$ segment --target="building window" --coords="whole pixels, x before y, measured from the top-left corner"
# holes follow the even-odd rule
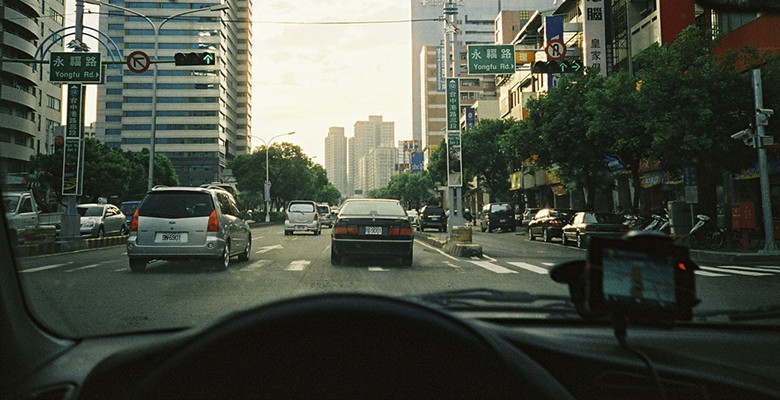
[[[61,100],[56,98],[49,95],[47,95],[47,107],[48,107],[55,110],[61,110]]]
[[[109,109],[121,109],[122,107],[122,102],[106,102],[106,108]]]
[[[147,130],[151,130],[151,124],[125,124],[127,125],[123,125],[123,129],[128,131],[133,130],[142,130],[146,131]]]
[[[106,135],[119,135],[121,134],[121,130],[119,129],[106,129],[105,132]]]
[[[121,140],[123,144],[149,144],[150,142],[150,138],[125,138]]]
[[[122,117],[120,116],[108,116],[108,114],[105,118],[105,121],[108,122],[121,122]]]

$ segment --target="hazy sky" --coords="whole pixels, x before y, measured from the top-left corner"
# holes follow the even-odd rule
[[[395,140],[411,139],[411,97],[410,22],[354,24],[330,24],[334,22],[408,21],[410,17],[409,2],[393,0],[256,0],[254,13],[253,84],[253,136],[267,140],[278,134],[295,131],[295,135],[277,139],[273,143],[283,140],[299,145],[316,162],[324,165],[324,140],[330,126],[344,127],[346,136],[352,137],[354,122],[368,119],[368,115],[382,115],[384,120],[395,122]],[[75,8],[73,0],[66,3],[66,20],[71,25],[74,20]],[[97,28],[97,21],[86,15],[85,24]],[[94,110],[87,110],[87,124],[95,119]],[[260,139],[254,145],[262,145]]]

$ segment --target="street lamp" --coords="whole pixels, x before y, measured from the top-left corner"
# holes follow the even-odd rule
[[[270,187],[271,183],[269,177],[269,146],[272,141],[277,138],[284,136],[295,134],[295,131],[290,132],[274,136],[266,142],[263,138],[256,138],[262,141],[266,148],[266,161],[265,159],[266,167],[266,175],[265,188],[264,195],[266,203],[266,213],[265,222],[270,222]]]
[[[184,11],[171,15],[165,18],[157,24],[156,24],[147,16],[131,9],[114,4],[101,2],[97,0],[83,0],[84,2],[95,5],[104,6],[121,10],[133,14],[142,18],[149,22],[153,29],[155,38],[154,43],[154,58],[152,102],[151,138],[150,149],[148,184],[149,191],[153,186],[154,157],[155,153],[157,108],[158,64],[159,59],[158,55],[159,47],[159,33],[163,25],[170,20],[185,15],[205,11],[220,11],[229,9],[228,4],[221,4]]]

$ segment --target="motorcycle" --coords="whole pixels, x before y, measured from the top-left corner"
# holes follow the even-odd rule
[[[691,248],[706,248],[712,250],[720,249],[724,243],[724,235],[722,231],[714,226],[711,218],[703,214],[698,214],[696,224],[691,229],[688,234],[689,242]]]

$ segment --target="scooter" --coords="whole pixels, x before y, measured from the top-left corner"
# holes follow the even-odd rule
[[[723,246],[724,240],[723,232],[712,225],[711,218],[703,214],[698,214],[696,224],[691,229],[688,234],[691,248],[707,248],[711,250],[719,249]]]

